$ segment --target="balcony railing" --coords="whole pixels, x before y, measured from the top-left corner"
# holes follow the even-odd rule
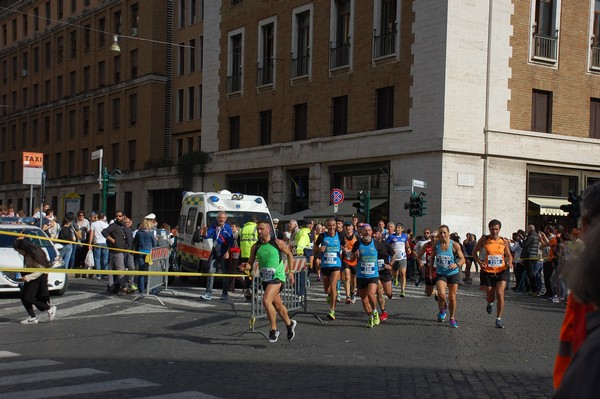
[[[600,46],[592,46],[591,51],[591,67],[595,69],[600,69]]]
[[[330,49],[330,68],[332,69],[350,65],[350,44],[344,44],[334,48],[332,46]]]
[[[265,61],[264,60],[262,68],[260,65],[257,69],[258,74],[257,77],[257,85],[259,86],[273,84],[274,80],[274,69],[273,60]]]
[[[374,42],[373,57],[378,58],[393,54],[395,53],[396,31],[394,31],[389,33],[378,36],[376,34],[374,37]]]
[[[241,72],[238,73],[227,77],[227,93],[241,92],[242,75]]]
[[[294,58],[292,55],[291,70],[291,77],[293,78],[298,77],[305,76],[309,74],[309,68],[310,56],[308,53],[305,55]]]
[[[534,34],[534,58],[540,59],[542,60],[556,62],[557,60],[557,38],[536,34]]]

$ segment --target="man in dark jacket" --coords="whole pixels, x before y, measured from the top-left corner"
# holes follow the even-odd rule
[[[522,249],[521,255],[522,259],[522,264],[524,265],[529,281],[529,289],[530,293],[539,293],[541,287],[538,287],[536,283],[535,271],[535,267],[538,257],[540,242],[539,236],[534,225],[529,225],[527,237],[525,240],[520,240],[519,243]]]
[[[110,260],[109,265],[112,270],[125,270],[124,256],[124,252],[119,250],[127,249],[127,237],[124,224],[124,215],[122,211],[117,211],[115,215],[115,221],[102,231],[102,234],[106,239],[110,252]],[[127,281],[127,277],[124,275],[117,275],[115,276],[109,275],[109,289],[114,292],[127,293],[129,292]]]

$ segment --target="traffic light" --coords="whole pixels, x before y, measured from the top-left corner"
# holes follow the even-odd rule
[[[111,173],[107,174],[106,187],[106,197],[112,197],[116,195],[116,192],[114,191],[116,187],[116,178]]]
[[[412,193],[409,202],[404,202],[404,209],[409,209],[409,216],[414,217],[420,217],[426,215],[425,211],[426,207],[423,204],[427,201],[423,197],[425,196],[425,192],[418,195],[416,193]]]
[[[354,202],[353,205],[356,209],[357,213],[365,216],[367,223],[369,222],[370,204],[370,191],[359,191],[357,198],[358,202]]]
[[[569,204],[560,205],[560,209],[565,212],[568,213],[568,217],[577,220],[581,217],[580,204],[581,196],[577,195],[574,190],[570,190],[568,194],[568,198]]]

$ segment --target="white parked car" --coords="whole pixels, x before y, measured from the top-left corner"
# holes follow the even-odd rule
[[[16,221],[26,220],[27,219],[5,218],[0,218],[0,262],[0,267],[23,268],[23,257],[13,249],[13,241],[18,238],[15,236],[1,234],[3,232],[23,233],[24,234],[47,238],[47,235],[39,227],[28,224],[21,224]],[[59,253],[60,245],[44,239],[29,238],[23,238],[33,242],[44,250],[52,264],[52,268],[57,268],[64,269],[65,265]],[[68,284],[68,276],[64,273],[48,273],[48,288],[51,294],[63,295],[66,292]],[[0,271],[0,292],[20,292],[19,284],[22,282],[17,278],[17,272]]]

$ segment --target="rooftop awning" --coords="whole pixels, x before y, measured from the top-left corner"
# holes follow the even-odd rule
[[[350,216],[356,213],[356,208],[351,204],[357,201],[349,201],[347,200],[338,205],[338,209],[337,216]],[[334,217],[334,205],[329,206],[316,212],[310,216],[312,217],[319,218],[330,217]],[[370,208],[373,209],[387,202],[387,199],[372,199],[370,202]]]
[[[560,209],[560,205],[567,205],[569,201],[565,198],[556,198],[534,197],[528,197],[528,200],[540,206],[540,215],[557,216],[568,216],[568,214]]]

